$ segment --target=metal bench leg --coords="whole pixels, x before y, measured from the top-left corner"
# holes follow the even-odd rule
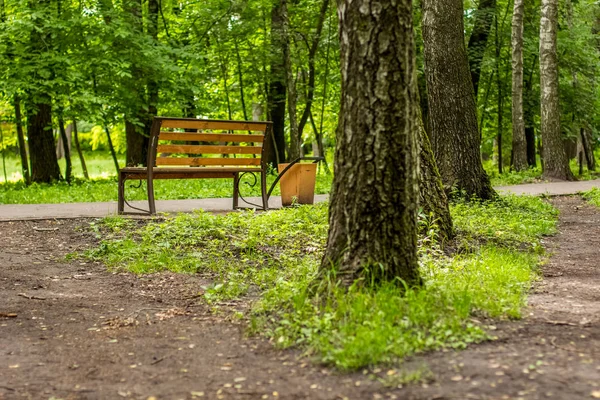
[[[153,179],[148,179],[147,182],[147,191],[148,195],[149,211],[151,215],[157,214],[156,213],[155,201],[153,183]]]
[[[239,173],[235,173],[234,177],[233,186],[233,208],[235,211],[238,207],[239,189],[239,182],[240,178],[239,177]]]
[[[125,183],[125,179],[124,174],[120,171],[119,170],[118,181],[118,214],[121,215],[124,213],[124,197]]]
[[[268,199],[269,197],[267,191],[267,175],[266,171],[263,170],[261,173],[261,191],[263,207],[263,210],[266,211],[268,210]]]

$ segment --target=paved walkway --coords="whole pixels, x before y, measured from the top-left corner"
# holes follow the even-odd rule
[[[501,193],[511,193],[519,195],[529,195],[538,196],[540,195],[555,196],[577,194],[577,193],[587,191],[595,187],[600,187],[600,179],[596,180],[569,182],[564,181],[556,182],[524,184],[509,186],[501,186],[494,188]]]
[[[103,217],[117,214],[117,202],[105,202],[103,203],[79,203],[57,204],[26,204],[0,205],[0,221],[21,220],[29,220],[59,218]],[[520,195],[546,195],[551,196],[575,194],[580,192],[589,190],[594,187],[600,187],[600,179],[588,181],[540,183],[495,187],[500,193],[512,193]],[[166,213],[189,212],[199,209],[214,212],[221,212],[232,211],[232,198],[216,198],[214,199],[170,200],[157,200],[157,211]],[[281,207],[281,197],[272,196],[268,207],[276,209]],[[143,209],[147,208],[147,201],[131,201],[132,205]],[[328,195],[315,195],[315,202],[322,202],[328,200]],[[260,204],[260,197],[247,198],[251,203]]]

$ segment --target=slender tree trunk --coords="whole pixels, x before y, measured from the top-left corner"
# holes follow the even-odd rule
[[[21,161],[23,177],[26,185],[29,185],[31,182],[29,164],[27,153],[27,147],[23,130],[22,122],[20,97],[16,94],[14,97],[14,104],[16,124],[17,136],[19,147],[19,152]]]
[[[525,89],[524,98],[526,98],[527,107],[524,106],[525,130],[525,134],[527,146],[527,162],[530,168],[537,168],[536,132],[535,131],[534,108],[530,105],[535,102],[535,96],[533,92],[533,80],[534,69],[536,68],[537,60],[537,56],[534,56],[527,82],[525,84]]]
[[[89,175],[83,153],[81,147],[78,135],[78,130],[77,123],[75,119],[73,119],[72,125],[73,129],[74,139],[75,145],[81,165],[85,180],[89,180]]]
[[[500,39],[500,32],[499,28],[498,17],[495,18],[495,30],[496,58],[495,62],[497,90],[497,135],[496,139],[498,152],[498,171],[501,175],[503,171],[503,156],[502,147],[503,143],[502,139],[503,129],[503,85],[500,69],[501,46]]]
[[[41,183],[49,183],[55,181],[60,180],[61,176],[55,150],[54,137],[52,131],[52,124],[50,98],[47,96],[43,96],[44,102],[28,102],[27,109],[27,127],[29,143],[31,166],[31,178],[32,182]]]
[[[316,31],[314,35],[312,43],[309,48],[308,61],[308,81],[307,88],[306,105],[299,122],[298,127],[298,133],[301,138],[306,124],[311,114],[312,105],[314,97],[314,93],[316,76],[315,60],[319,45],[322,31],[329,6],[329,0],[323,0],[321,4],[320,12],[318,17]]]
[[[144,123],[144,135],[146,139],[146,146],[149,142],[150,133],[153,119],[157,114],[157,109],[159,101],[159,86],[157,81],[150,78],[147,84],[148,100],[148,111]],[[147,31],[154,44],[158,44],[158,30],[159,8],[159,0],[148,0],[148,18]]]
[[[543,177],[562,180],[575,180],[569,166],[561,131],[558,86],[559,82],[558,73],[557,38],[558,16],[558,0],[542,0],[540,32],[540,71],[541,81],[540,85],[541,95],[541,132],[543,143]]]
[[[420,279],[417,264],[416,248],[418,188],[417,178],[418,164],[418,91],[416,77],[412,19],[412,1],[341,0],[339,4],[342,92],[337,139],[333,188],[330,206],[330,231],[321,269],[328,270],[334,265],[337,277],[348,287],[356,278],[366,277],[368,281],[403,279],[409,285],[419,285]]]
[[[145,108],[148,103],[145,97],[145,84],[141,69],[135,60],[133,60],[131,70],[131,83],[130,90],[137,103],[129,109],[125,116],[126,134],[126,166],[132,166],[145,165],[147,161],[147,150],[149,138],[146,134],[148,117]],[[130,16],[132,23],[132,29],[139,35],[143,35],[142,10],[142,0],[126,0],[126,11]]]
[[[4,133],[0,125],[0,141],[2,149],[1,148],[2,158],[2,163],[5,183],[8,183],[7,175],[6,162],[6,157],[4,143]]]
[[[69,145],[70,141],[67,136],[65,128],[64,119],[61,113],[59,112],[58,120],[59,124],[59,129],[60,137],[62,138],[63,150],[66,163],[65,179],[69,184],[72,179],[72,164],[70,150]]]
[[[242,59],[240,54],[239,47],[237,40],[234,36],[234,45],[236,54],[237,66],[238,78],[240,94],[241,105],[243,113],[244,120],[248,121],[248,116],[246,108],[245,99],[244,87],[242,63]]]
[[[430,108],[430,118],[434,152],[444,185],[451,188],[455,187],[470,197],[477,197],[484,200],[494,198],[496,195],[482,166],[480,154],[480,139],[477,123],[477,111],[464,41],[463,12],[462,0],[423,0],[423,32],[425,56],[425,68]]]
[[[301,156],[301,148],[302,142],[298,127],[297,114],[297,98],[296,81],[294,75],[291,54],[291,42],[289,30],[289,20],[287,4],[287,0],[281,0],[281,10],[283,41],[283,56],[286,74],[287,99],[288,109],[288,116],[290,127],[290,140],[289,161],[293,161]]]
[[[115,167],[116,173],[118,175],[120,169],[114,146],[111,138],[110,131],[107,125],[105,125],[104,128],[105,132],[107,136],[107,140],[110,153]],[[127,128],[127,123],[126,125],[126,130]]]
[[[268,115],[273,124],[272,132],[274,145],[273,150],[269,156],[269,163],[272,165],[282,162],[286,159],[285,150],[285,125],[286,103],[286,76],[284,60],[279,55],[283,53],[284,44],[283,29],[283,23],[281,9],[284,0],[276,0],[271,13],[271,46],[270,81],[268,87]]]
[[[512,168],[516,171],[521,171],[527,169],[528,165],[527,154],[527,142],[525,132],[525,126],[523,106],[523,41],[524,27],[523,23],[524,13],[524,0],[514,0],[514,6],[512,22],[512,124],[513,128],[512,147]]]
[[[586,159],[587,167],[589,171],[595,171],[596,168],[594,152],[593,151],[592,140],[591,135],[586,128],[581,128],[580,133],[581,137],[581,141],[584,153]]]
[[[469,39],[468,48],[469,65],[470,69],[472,84],[473,84],[475,97],[477,97],[482,64],[492,24],[496,10],[496,0],[480,0],[474,18],[474,25],[473,30]]]

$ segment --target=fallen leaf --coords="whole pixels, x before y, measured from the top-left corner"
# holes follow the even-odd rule
[[[455,376],[451,377],[451,380],[457,382],[463,380],[463,377],[460,375]]]
[[[204,392],[196,391],[192,391],[191,394],[192,396],[199,397],[203,397],[205,395]]]
[[[595,390],[591,392],[591,397],[593,398],[600,399],[600,390]]]

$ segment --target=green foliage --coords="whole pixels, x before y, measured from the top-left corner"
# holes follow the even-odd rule
[[[536,277],[535,269],[540,256],[530,250],[530,243],[538,243],[541,237],[555,231],[556,211],[539,198],[504,197],[497,202],[452,205],[452,211],[462,244],[468,240],[471,250],[447,256],[430,240],[421,239],[420,266],[425,285],[419,289],[408,289],[396,283],[374,286],[363,283],[346,290],[337,286],[335,277],[317,275],[327,235],[327,205],[308,206],[256,214],[247,212],[215,215],[200,212],[163,221],[155,221],[136,228],[134,223],[112,218],[98,225],[104,239],[98,248],[89,252],[84,256],[105,262],[110,268],[145,273],[167,270],[200,274],[213,283],[201,290],[206,301],[218,308],[220,301],[241,297],[254,302],[248,321],[251,332],[265,334],[281,347],[298,346],[319,360],[342,369],[353,369],[379,363],[393,363],[413,353],[442,348],[462,349],[469,344],[491,338],[486,325],[476,318],[518,318],[532,280]],[[326,283],[319,292],[314,290],[317,280]]]

